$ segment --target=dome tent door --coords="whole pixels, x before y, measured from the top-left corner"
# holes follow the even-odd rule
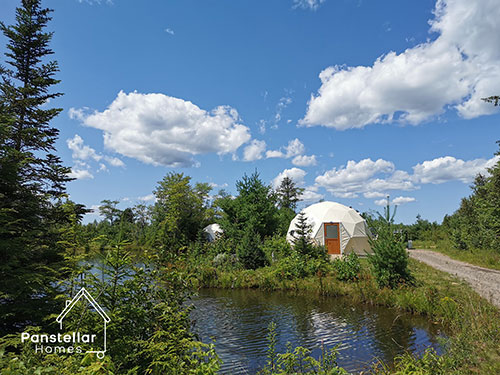
[[[324,223],[325,246],[327,249],[328,254],[341,254],[340,247],[339,224],[340,223]]]

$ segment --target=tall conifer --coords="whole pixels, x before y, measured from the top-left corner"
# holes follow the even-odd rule
[[[58,263],[61,259],[57,246],[57,232],[54,226],[65,217],[55,207],[56,201],[63,197],[70,169],[63,166],[59,157],[55,155],[55,144],[59,131],[49,123],[61,112],[61,108],[48,108],[52,100],[63,94],[51,90],[59,81],[54,77],[59,68],[57,62],[49,59],[53,52],[49,46],[53,33],[45,31],[52,10],[42,8],[39,0],[23,0],[21,5],[16,11],[16,23],[9,27],[0,22],[0,29],[8,40],[5,55],[5,65],[0,67],[0,129],[0,312],[1,330],[7,331],[24,323],[33,323],[46,313],[45,308],[51,298]]]

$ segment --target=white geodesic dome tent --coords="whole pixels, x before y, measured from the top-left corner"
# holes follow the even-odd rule
[[[339,203],[326,201],[309,206],[301,211],[304,213],[308,223],[312,228],[311,237],[316,244],[326,246],[329,254],[348,254],[353,252],[359,255],[364,255],[372,252],[368,240],[370,233],[366,222],[357,211]],[[287,240],[292,243],[297,227],[298,219],[299,215],[297,215],[290,224],[287,234]]]
[[[213,224],[207,225],[203,230],[205,234],[206,238],[209,242],[212,242],[219,238],[223,233],[223,231],[219,224],[215,223]]]

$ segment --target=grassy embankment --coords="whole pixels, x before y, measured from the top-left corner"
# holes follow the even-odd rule
[[[415,279],[415,286],[405,286],[395,289],[379,288],[370,272],[368,263],[362,259],[358,281],[339,281],[334,267],[329,267],[309,277],[299,278],[291,277],[275,266],[266,267],[255,270],[223,270],[207,265],[203,266],[199,265],[192,270],[195,277],[195,286],[200,287],[233,288],[259,288],[267,290],[285,290],[295,293],[315,293],[326,296],[348,296],[356,303],[366,303],[386,306],[426,316],[432,321],[442,324],[446,327],[450,338],[446,352],[443,356],[439,357],[430,353],[420,360],[409,355],[396,359],[396,369],[390,369],[379,366],[377,373],[416,374],[496,374],[500,372],[500,311],[480,297],[465,284],[451,276],[431,268],[414,260],[410,260],[410,266]]]
[[[479,266],[492,269],[500,270],[500,252],[493,250],[480,249],[468,250],[459,250],[453,247],[452,245],[445,241],[438,242],[437,244],[431,241],[414,241],[413,247],[417,249],[426,249],[438,252],[448,256],[451,258]]]

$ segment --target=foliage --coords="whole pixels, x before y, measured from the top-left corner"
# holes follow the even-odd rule
[[[62,94],[50,91],[59,81],[53,77],[58,70],[57,61],[45,61],[53,53],[49,46],[53,33],[44,31],[51,18],[49,9],[42,9],[38,0],[23,1],[16,11],[16,24],[10,27],[0,22],[0,28],[8,42],[5,55],[8,67],[0,67],[0,174],[0,258],[0,332],[18,329],[28,322],[39,323],[41,319],[52,307],[55,279],[64,263],[56,242],[59,240],[57,226],[66,220],[64,213],[55,204],[64,197],[66,182],[71,179],[66,175],[71,171],[62,165],[60,158],[53,154],[59,131],[49,123],[61,112],[61,108],[44,108],[47,103]]]
[[[496,95],[493,96],[482,98],[482,100],[489,103],[493,103],[495,105],[493,106],[498,106],[500,101],[500,96]]]
[[[343,281],[354,281],[359,278],[359,274],[361,270],[361,265],[358,256],[353,252],[347,255],[343,255],[342,258],[336,258],[333,262],[333,267],[336,272],[336,279]]]
[[[196,240],[199,232],[213,219],[208,214],[208,197],[211,187],[205,183],[198,183],[193,186],[190,183],[191,178],[181,173],[169,172],[159,184],[154,193],[157,200],[153,210],[153,218],[154,238],[153,243],[158,247],[162,248],[166,252],[171,252],[178,253],[181,248]]]
[[[234,199],[228,196],[220,200],[219,204],[222,210],[222,217],[220,221],[221,226],[225,234],[230,238],[237,240],[243,239],[245,233],[254,232],[262,239],[275,234],[279,225],[279,220],[276,196],[273,192],[270,186],[264,184],[260,178],[258,173],[256,172],[250,176],[244,175],[241,180],[236,182],[238,194]]]
[[[496,163],[487,170],[487,175],[477,175],[472,186],[472,194],[468,197],[462,199],[460,207],[453,215],[445,217],[443,221],[443,226],[449,235],[456,248],[471,251],[475,249],[489,249],[498,251],[500,248],[500,159]],[[500,151],[494,155],[500,155]]]
[[[249,231],[244,234],[242,239],[237,248],[237,255],[239,260],[245,269],[254,269],[265,266],[267,262],[266,258],[261,246],[261,240],[258,234],[252,231]]]
[[[262,248],[266,256],[267,262],[271,264],[290,255],[292,251],[291,247],[285,236],[281,235],[276,235],[267,238],[263,241]]]
[[[374,222],[373,220],[369,220],[369,225],[376,230],[376,239],[370,238],[369,240],[373,254],[368,254],[368,259],[372,266],[375,277],[379,286],[393,288],[401,284],[407,283],[413,281],[408,266],[408,255],[401,234],[395,231],[394,224],[395,209],[391,216],[389,198],[387,204],[384,210],[384,215],[378,213],[378,222]]]
[[[309,374],[332,375],[346,375],[349,373],[337,365],[337,347],[329,350],[322,347],[322,354],[320,358],[316,359],[312,356],[310,350],[300,346],[293,349],[290,343],[287,344],[287,349],[285,353],[276,353],[276,324],[272,321],[268,327],[268,349],[267,353],[268,361],[265,367],[259,373],[263,375],[296,374]]]
[[[278,200],[279,208],[286,208],[295,211],[297,204],[300,200],[300,196],[301,196],[304,190],[303,188],[298,188],[293,180],[289,177],[285,176],[282,180],[279,186],[276,191]]]
[[[303,256],[311,256],[314,252],[314,245],[311,238],[312,226],[306,221],[308,220],[304,212],[300,212],[298,216],[297,221],[296,228],[292,234],[293,238],[293,247],[295,251],[299,254]]]

